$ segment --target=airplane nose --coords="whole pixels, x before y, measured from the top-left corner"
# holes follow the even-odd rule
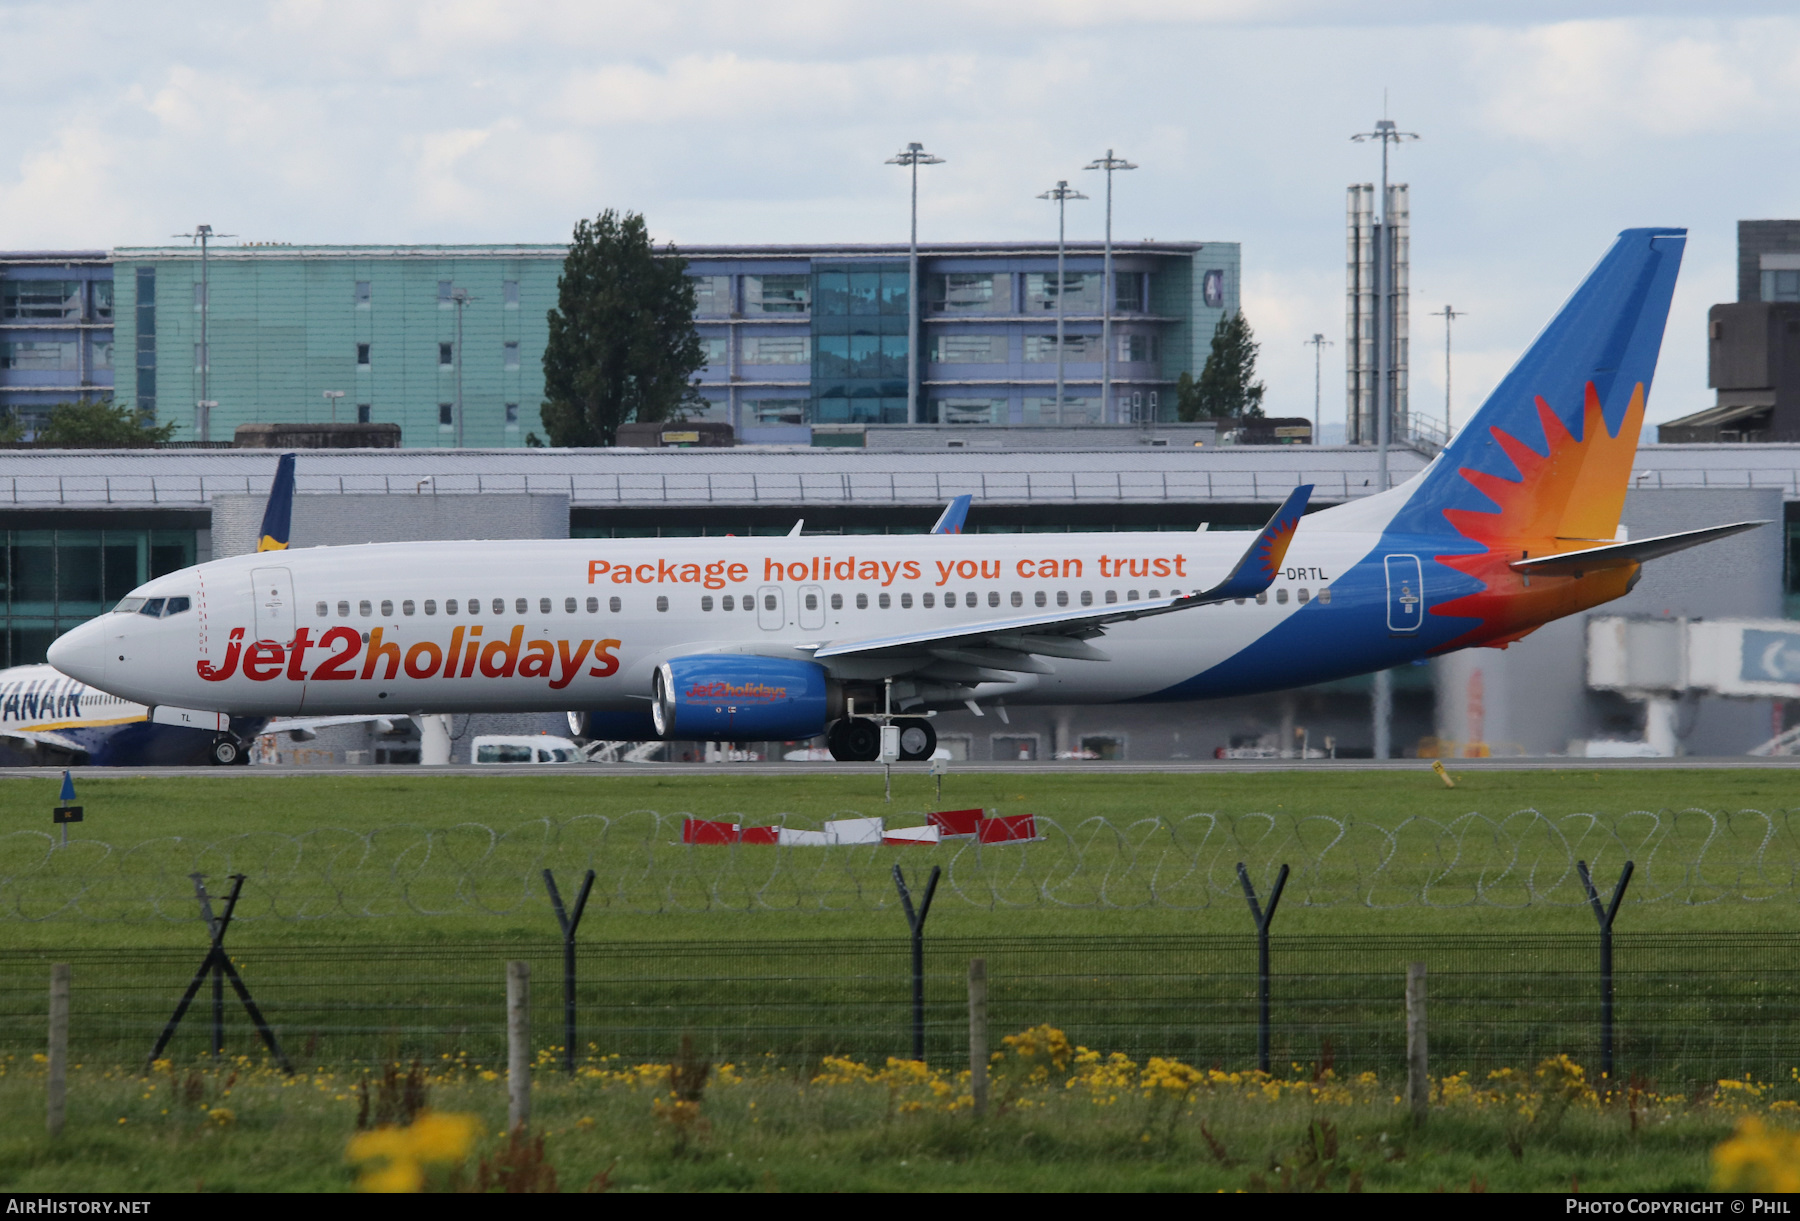
[[[49,664],[62,673],[85,683],[99,685],[104,677],[107,644],[103,625],[106,615],[82,624],[53,641],[49,647],[47,657]]]

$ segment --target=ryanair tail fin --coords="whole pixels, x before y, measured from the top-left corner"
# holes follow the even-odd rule
[[[1625,231],[1496,389],[1429,468],[1396,494],[1407,497],[1388,528],[1406,534],[1457,534],[1477,544],[1517,543],[1534,554],[1565,548],[1563,541],[1615,539],[1670,303],[1685,244],[1685,229],[1645,228]]]
[[[280,458],[261,526],[257,551],[261,552],[287,549],[290,537],[292,508],[295,489],[295,453],[286,453]]]

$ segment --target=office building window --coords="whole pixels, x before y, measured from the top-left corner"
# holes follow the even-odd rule
[[[930,311],[951,314],[1011,313],[1010,277],[1004,274],[984,273],[949,273],[928,276],[925,284],[927,307]]]
[[[58,280],[9,280],[0,284],[0,320],[13,321],[43,320],[48,321],[78,321],[81,317],[81,282]]]
[[[818,294],[817,312],[822,315],[841,316],[905,315],[909,273],[903,268],[884,269],[822,271],[817,274]]]
[[[357,422],[366,424],[372,422],[372,405],[368,403],[360,403],[357,407]]]
[[[372,303],[372,282],[364,280],[355,281],[354,292],[354,303],[357,308],[369,308]]]
[[[441,306],[450,304],[452,300],[453,281],[440,279],[437,283],[437,299]]]
[[[356,363],[359,369],[367,369],[371,366],[372,354],[372,345],[368,343],[357,343],[356,348]]]
[[[438,409],[440,427],[454,427],[454,404],[449,402],[441,402]]]
[[[114,314],[114,283],[109,280],[92,282],[93,317],[97,321],[112,321]]]
[[[811,359],[811,342],[808,336],[750,337],[743,341],[742,362],[747,365],[807,365]]]
[[[1140,312],[1146,309],[1148,277],[1148,273],[1138,272],[1114,272],[1115,289],[1114,311]]]
[[[440,342],[438,346],[438,364],[442,367],[452,366],[454,362],[454,344],[450,342]]]
[[[724,366],[728,359],[728,338],[724,336],[700,336],[705,366]]]
[[[797,425],[805,422],[806,399],[754,399],[744,404],[743,408],[748,422],[761,426]]]
[[[1008,404],[1006,399],[972,398],[946,398],[931,400],[925,422],[949,425],[1005,425],[1008,421]]]
[[[1030,425],[1047,425],[1076,426],[1100,423],[1102,401],[1098,398],[1065,396],[1060,406],[1053,396],[1026,398],[1023,403],[1023,423]]]
[[[808,313],[811,299],[811,289],[808,276],[803,274],[744,276],[745,310],[747,314],[799,315]]]
[[[1764,270],[1760,273],[1761,281],[1761,297],[1764,302],[1800,302],[1800,270]]]
[[[1063,358],[1066,362],[1089,361],[1099,361],[1101,357],[1101,337],[1097,335],[1064,334]],[[1026,363],[1054,363],[1057,358],[1057,343],[1055,334],[1043,335],[1026,335],[1024,342],[1024,358]]]
[[[697,317],[726,317],[731,311],[730,277],[725,275],[699,275],[689,277],[695,289],[696,306],[695,313]]]
[[[504,408],[504,421],[506,426],[510,428],[517,428],[519,421],[519,405],[515,403],[505,403]]]
[[[515,309],[520,305],[519,280],[503,280],[502,290],[503,307]]]
[[[1095,273],[1066,272],[1063,281],[1064,313],[1099,313],[1101,304],[1100,274]],[[1026,310],[1031,313],[1054,312],[1057,308],[1056,277],[1054,273],[1047,274],[1031,273],[1026,276]]]
[[[96,370],[112,370],[114,357],[114,342],[110,339],[96,339],[92,341],[91,350],[92,367]]]
[[[957,334],[938,334],[933,339],[930,358],[935,363],[1005,363],[1007,359],[1007,337],[1002,335]]]
[[[71,342],[41,341],[14,341],[0,343],[0,369],[47,372],[52,371],[73,371],[77,369],[78,344]]]
[[[503,368],[507,370],[516,370],[520,367],[519,350],[519,343],[515,341],[503,342]]]
[[[1159,336],[1151,334],[1120,334],[1118,338],[1118,349],[1116,359],[1125,362],[1153,362],[1160,359],[1160,347]]]

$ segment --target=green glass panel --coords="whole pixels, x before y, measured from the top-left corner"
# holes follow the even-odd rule
[[[11,600],[14,604],[27,603],[49,606],[55,597],[55,565],[54,534],[50,531],[21,531],[13,533],[10,548],[10,565],[12,576]]]
[[[102,601],[102,559],[101,536],[100,531],[58,531],[56,547],[57,600],[61,603],[91,603],[97,605]]]

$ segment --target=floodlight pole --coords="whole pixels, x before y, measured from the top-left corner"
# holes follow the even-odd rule
[[[1382,151],[1380,215],[1375,255],[1376,276],[1376,400],[1379,492],[1389,488],[1389,447],[1391,443],[1391,418],[1393,407],[1394,346],[1393,275],[1394,248],[1389,211],[1389,146],[1421,138],[1416,133],[1400,132],[1393,121],[1385,118],[1376,123],[1374,131],[1352,135],[1353,142],[1380,140]]]
[[[1315,346],[1315,408],[1313,438],[1313,444],[1317,446],[1320,442],[1321,420],[1322,352],[1322,346],[1332,346],[1332,341],[1326,340],[1322,333],[1316,333],[1308,340],[1303,342],[1309,346]]]
[[[335,424],[336,420],[336,409],[338,401],[345,396],[346,392],[340,391],[327,390],[322,393],[322,397],[326,399],[330,406],[330,421]]]
[[[917,169],[920,164],[942,164],[945,159],[926,153],[920,142],[909,142],[905,149],[885,162],[909,167],[911,179],[911,223],[909,243],[908,343],[908,373],[907,424],[919,423],[920,355],[919,350],[921,305],[919,298],[919,275],[917,229]]]
[[[210,352],[208,330],[210,303],[209,278],[209,241],[216,237],[231,237],[237,235],[215,234],[210,224],[198,224],[192,233],[172,235],[198,241],[201,251],[200,358],[199,364],[200,391],[196,404],[196,428],[201,442],[210,440],[210,409],[218,404],[210,401],[209,386]]]
[[[1106,173],[1106,210],[1103,267],[1103,319],[1102,422],[1113,414],[1112,376],[1112,313],[1115,300],[1114,277],[1112,261],[1112,178],[1115,170],[1124,171],[1139,168],[1127,160],[1114,156],[1113,150],[1109,148],[1104,158],[1096,160],[1085,166],[1085,170],[1103,169]]]
[[[1448,302],[1442,311],[1433,312],[1430,316],[1445,318],[1445,390],[1446,414],[1445,419],[1446,445],[1453,431],[1452,420],[1451,376],[1452,370],[1452,325],[1455,319],[1466,316],[1468,311],[1456,311]]]
[[[456,449],[464,448],[464,416],[463,377],[464,358],[463,343],[463,312],[465,307],[475,299],[466,289],[452,288],[451,299],[455,307],[455,341],[454,354],[456,376],[455,433]]]
[[[1067,180],[1059,180],[1054,188],[1040,194],[1037,198],[1057,201],[1059,227],[1056,269],[1056,342],[1057,352],[1055,388],[1057,423],[1061,424],[1065,389],[1064,367],[1065,327],[1065,288],[1066,202],[1071,199],[1087,199],[1088,197],[1069,187]]]

